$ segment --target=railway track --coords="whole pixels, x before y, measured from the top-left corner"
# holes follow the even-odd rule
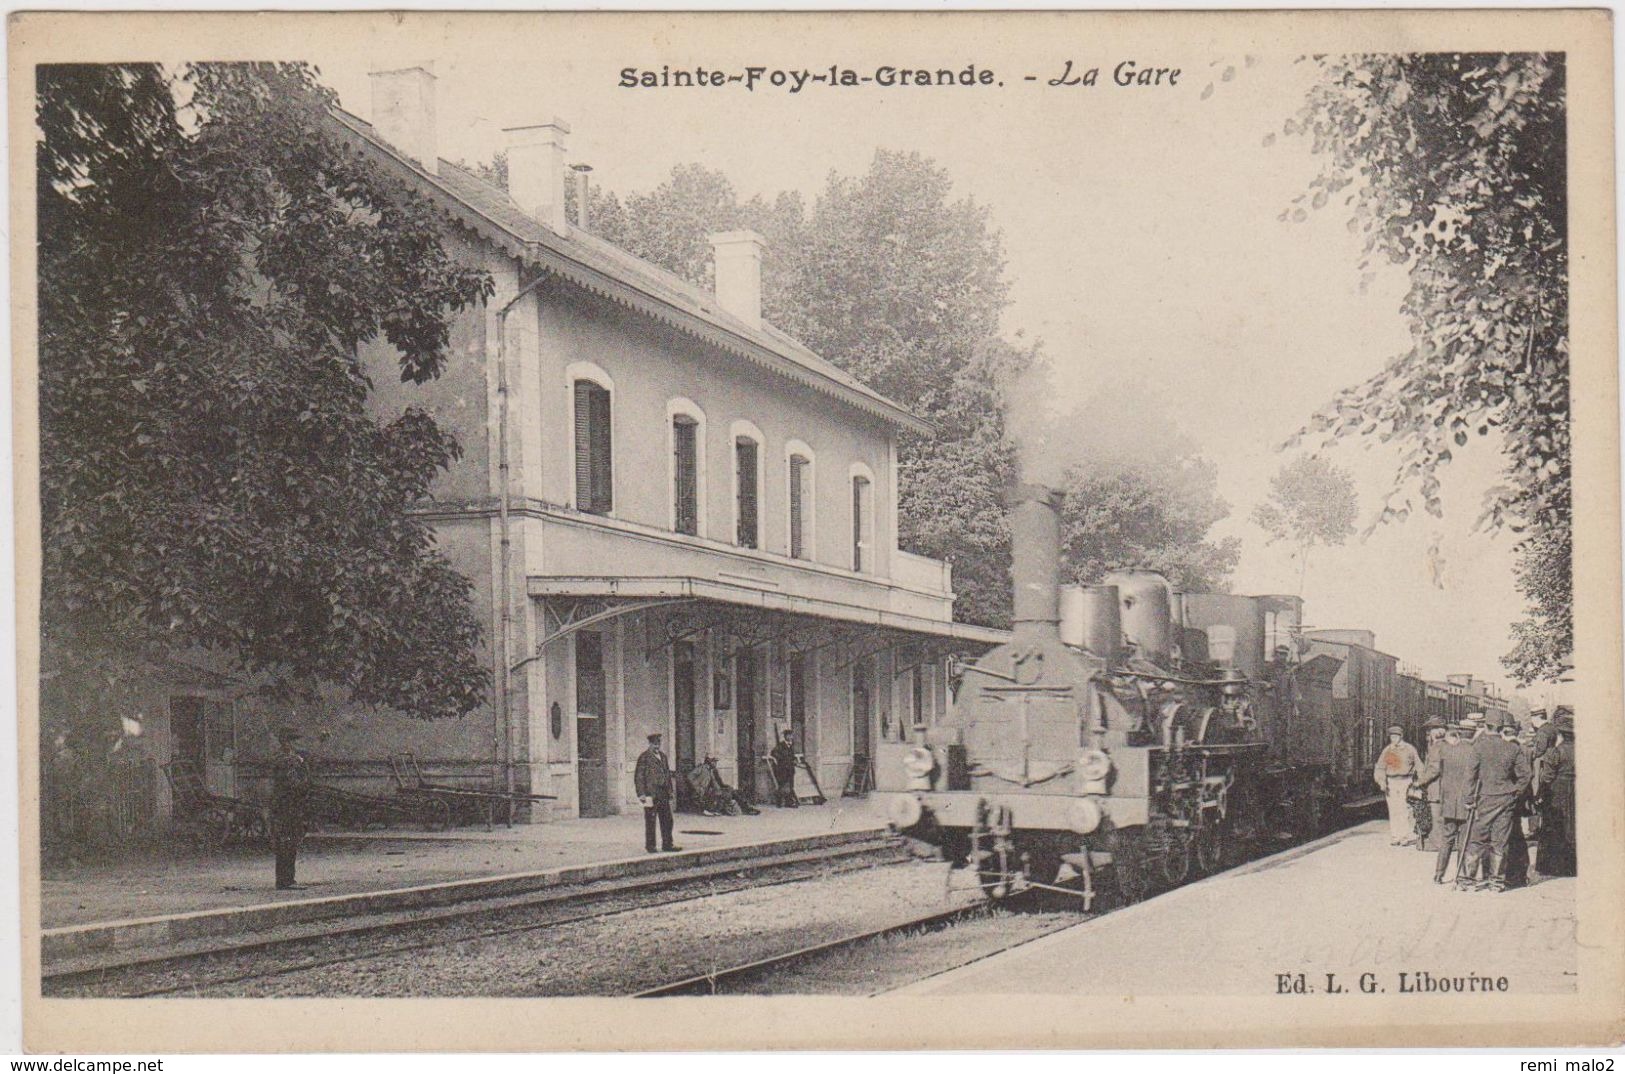
[[[1044,889],[1029,888],[996,904],[979,903],[921,916],[790,951],[658,985],[633,993],[631,999],[734,994],[767,994],[774,991],[770,984],[776,976],[795,973],[822,959],[894,937],[922,936],[948,929],[986,914],[995,905],[1008,909],[1028,908],[1034,900],[1051,898]],[[1277,851],[1256,853],[1201,878],[1206,880],[1230,873],[1277,867],[1343,838],[1347,830],[1341,829],[1312,840]],[[1060,929],[1085,924],[1123,906],[1115,906],[1105,911],[1081,914],[1072,921],[1039,932],[1020,935],[1011,942],[977,953],[953,969],[1019,947]],[[1140,905],[1189,885],[1181,884],[1159,891],[1131,905]],[[944,970],[934,970],[921,976],[935,976]]]
[[[894,839],[878,839],[861,844],[704,866],[627,881],[609,882],[409,912],[316,922],[284,934],[242,939],[223,945],[217,938],[201,949],[130,954],[111,964],[46,968],[41,978],[44,996],[86,995],[137,998],[186,995],[390,955],[403,955],[552,928],[635,911],[684,903],[750,888],[765,888],[912,860]],[[336,943],[339,951],[314,954]]]
[[[652,998],[725,994],[744,990],[747,986],[790,968],[836,952],[895,935],[912,933],[923,934],[943,930],[988,910],[985,904],[975,904],[923,916],[720,970],[690,977],[633,993],[632,998]]]

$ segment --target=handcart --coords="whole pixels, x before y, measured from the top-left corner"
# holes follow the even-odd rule
[[[262,805],[234,797],[210,792],[193,763],[174,761],[162,766],[172,794],[175,817],[185,823],[196,825],[207,839],[218,835],[221,844],[268,838],[269,824],[267,812]]]
[[[556,796],[484,789],[431,781],[426,778],[413,752],[405,751],[391,755],[390,761],[398,795],[410,799],[434,801],[445,805],[453,822],[466,823],[480,819],[490,831],[494,826],[498,806],[504,808],[504,823],[511,826],[513,807],[521,803],[556,800]]]
[[[428,796],[388,797],[358,793],[320,784],[312,785],[308,806],[311,817],[317,821],[348,829],[364,829],[373,825],[384,826],[402,823],[416,823],[428,830],[442,831],[451,826],[452,814],[449,804],[443,800]]]

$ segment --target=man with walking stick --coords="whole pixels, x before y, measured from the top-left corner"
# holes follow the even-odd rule
[[[1466,890],[1501,892],[1506,888],[1507,855],[1519,797],[1529,787],[1530,760],[1515,738],[1517,727],[1515,719],[1508,714],[1503,717],[1501,733],[1484,735],[1475,744],[1471,773],[1478,787],[1474,796],[1475,807],[1466,856],[1483,879]]]
[[[1436,786],[1438,795],[1439,842],[1434,879],[1435,884],[1446,884],[1446,873],[1453,851],[1458,857],[1458,878],[1464,861],[1472,784],[1469,777],[1474,750],[1457,727],[1450,727],[1435,751],[1430,751],[1430,762],[1423,779],[1430,790]]]

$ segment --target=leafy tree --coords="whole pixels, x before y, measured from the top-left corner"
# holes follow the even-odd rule
[[[1564,680],[1572,674],[1573,598],[1572,545],[1567,535],[1541,534],[1527,539],[1520,548],[1518,583],[1520,592],[1529,603],[1530,610],[1524,619],[1513,625],[1514,647],[1502,662],[1519,682],[1526,684],[1541,680]]]
[[[465,713],[480,705],[487,689],[468,583],[435,548],[432,530],[410,512],[460,448],[417,407],[381,417],[371,414],[359,348],[379,338],[396,348],[403,380],[421,383],[441,373],[452,314],[483,302],[492,288],[486,275],[451,262],[432,207],[349,150],[330,121],[331,94],[301,65],[193,64],[175,76],[152,64],[41,66],[37,75],[42,565],[42,670],[48,719],[91,715],[117,670],[202,650],[225,656],[247,679],[307,696],[320,683],[339,688],[352,700],[431,718]]]
[[[1549,591],[1525,576],[1550,572],[1570,560],[1571,525],[1568,336],[1565,68],[1562,54],[1429,53],[1316,58],[1322,76],[1285,132],[1309,137],[1326,165],[1302,199],[1319,209],[1337,195],[1352,211],[1349,228],[1364,234],[1366,260],[1379,256],[1408,267],[1411,285],[1401,310],[1410,319],[1413,345],[1374,377],[1339,394],[1301,433],[1325,442],[1346,435],[1372,436],[1403,446],[1404,454],[1378,522],[1407,518],[1417,495],[1430,515],[1442,515],[1438,472],[1472,436],[1495,436],[1505,459],[1504,483],[1488,492],[1479,525],[1524,534],[1520,574],[1525,591]],[[1521,625],[1517,673],[1525,682],[1562,675],[1573,647],[1567,616],[1543,603]],[[1302,220],[1308,210],[1301,204],[1286,215]]]
[[[1318,545],[1341,545],[1353,534],[1358,513],[1358,498],[1352,476],[1348,471],[1319,456],[1305,454],[1287,463],[1272,477],[1269,497],[1255,508],[1251,519],[1269,534],[1268,543],[1287,542],[1295,546],[1300,568],[1299,596],[1302,595],[1311,550]]]

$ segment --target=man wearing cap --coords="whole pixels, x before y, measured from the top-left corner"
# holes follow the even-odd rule
[[[634,777],[635,789],[644,810],[646,851],[650,853],[656,852],[656,828],[658,823],[660,838],[660,850],[670,852],[682,849],[673,845],[673,828],[672,803],[673,781],[669,763],[660,748],[662,737],[659,732],[647,735],[649,746],[637,759]]]
[[[1469,890],[1500,892],[1505,890],[1508,849],[1518,800],[1528,787],[1530,775],[1529,759],[1516,740],[1517,721],[1508,713],[1502,717],[1499,734],[1486,733],[1475,742],[1471,774],[1476,790],[1477,811],[1466,854],[1472,873],[1482,879]]]
[[[296,748],[301,735],[290,727],[278,731],[281,749],[272,766],[273,781],[271,831],[275,860],[275,884],[278,889],[299,890],[302,886],[295,883],[296,855],[306,829],[308,804],[312,782],[308,761]]]
[[[740,791],[727,785],[721,778],[715,756],[707,754],[701,763],[695,766],[686,776],[704,815],[713,816],[742,813],[748,815],[756,815],[760,813]]]
[[[1407,795],[1421,770],[1421,760],[1415,748],[1403,740],[1403,727],[1394,725],[1387,728],[1389,743],[1378,756],[1373,773],[1375,781],[1386,796],[1392,846],[1414,845],[1416,838]]]
[[[1431,717],[1424,724],[1428,739],[1428,747],[1422,770],[1410,793],[1426,802],[1430,823],[1426,834],[1419,843],[1419,849],[1426,852],[1437,852],[1443,844],[1444,830],[1440,778],[1442,774],[1442,748],[1445,742],[1446,728],[1443,718]]]
[[[1544,875],[1571,875],[1577,871],[1576,843],[1575,752],[1575,735],[1572,715],[1564,713],[1551,722],[1556,729],[1555,743],[1543,759],[1541,779],[1538,789],[1548,807],[1547,823],[1543,830],[1539,860]]]
[[[792,730],[786,728],[769,754],[772,772],[776,786],[773,804],[784,807],[796,808],[800,804],[795,788],[795,779],[797,763]]]
[[[1475,746],[1467,739],[1471,731],[1464,722],[1462,726],[1448,727],[1438,750],[1438,775],[1433,785],[1437,786],[1439,795],[1440,837],[1434,879],[1435,884],[1444,884],[1453,852],[1465,859],[1466,823],[1470,810],[1472,783],[1470,779]]]

